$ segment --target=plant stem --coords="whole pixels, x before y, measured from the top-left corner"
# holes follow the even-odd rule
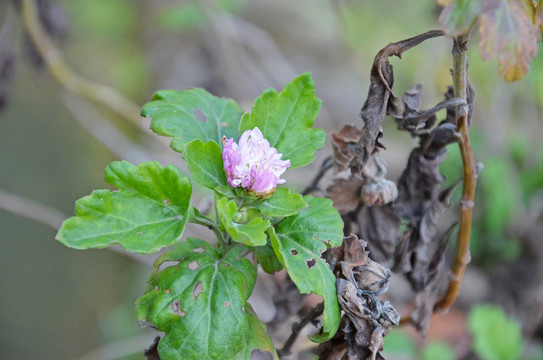
[[[460,222],[455,259],[451,271],[451,275],[447,291],[443,298],[435,304],[434,311],[447,311],[453,304],[459,292],[465,268],[471,259],[469,248],[472,220],[472,215],[474,203],[474,198],[477,176],[477,172],[473,157],[468,130],[468,113],[469,109],[467,105],[461,105],[456,108],[457,118],[456,128],[458,136],[458,143],[462,158],[464,171],[462,195],[460,202]],[[454,96],[467,101],[467,44],[469,37],[469,32],[454,39],[453,52],[453,74]]]
[[[221,245],[227,245],[227,240],[224,236],[222,231],[220,229],[218,224],[210,218],[206,216],[199,212],[196,208],[192,207],[191,211],[189,213],[189,217],[188,221],[204,226],[208,228],[213,231],[217,238],[217,239]]]
[[[324,304],[320,303],[314,307],[310,313],[299,322],[293,324],[292,328],[292,332],[285,344],[282,348],[277,351],[278,356],[281,357],[290,355],[290,349],[301,331],[306,325],[323,312],[324,308]]]
[[[31,39],[55,80],[68,90],[78,96],[92,101],[105,107],[114,113],[122,117],[127,119],[135,125],[139,127],[139,106],[112,88],[94,83],[83,78],[74,72],[66,63],[61,53],[48,36],[39,20],[35,0],[22,0],[21,5],[21,12],[24,25]]]

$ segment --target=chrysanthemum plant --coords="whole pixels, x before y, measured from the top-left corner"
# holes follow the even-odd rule
[[[300,195],[277,185],[286,182],[280,178],[287,168],[303,167],[314,161],[314,153],[324,145],[326,135],[322,130],[312,128],[322,102],[316,96],[311,74],[303,74],[288,84],[281,93],[269,88],[256,100],[250,113],[246,113],[232,99],[218,98],[201,89],[158,91],[142,110],[142,115],[151,119],[151,128],[156,134],[171,137],[171,148],[181,153],[194,181],[214,191],[214,205],[208,213],[200,212],[191,202],[192,182],[174,165],[163,167],[157,162],[146,162],[136,165],[123,161],[111,163],[105,170],[105,180],[119,190],[96,190],[76,203],[75,216],[65,221],[56,238],[67,246],[78,249],[101,248],[118,243],[127,251],[148,254],[170,247],[158,257],[144,293],[136,302],[137,319],[165,333],[157,347],[162,359],[249,359],[255,349],[277,355],[264,323],[256,315],[247,301],[254,289],[258,264],[266,272],[273,273],[284,268],[302,293],[314,293],[322,296],[324,305],[322,329],[310,339],[316,342],[328,341],[339,327],[340,312],[336,294],[336,279],[321,255],[327,248],[339,246],[343,238],[343,222],[329,199]],[[196,223],[213,230],[215,241],[182,237],[186,223]],[[204,114],[204,122],[197,117],[196,110]]]

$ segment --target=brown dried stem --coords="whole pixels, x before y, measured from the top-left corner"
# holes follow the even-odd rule
[[[308,315],[304,317],[301,321],[292,325],[292,330],[291,334],[282,348],[277,350],[277,353],[279,357],[287,356],[291,354],[290,350],[296,339],[303,328],[317,317],[323,313],[324,305],[323,303],[320,303],[314,307]]]
[[[456,108],[457,118],[457,127],[458,143],[462,158],[464,171],[462,196],[460,202],[460,222],[455,259],[451,270],[451,274],[447,291],[443,298],[434,305],[434,312],[441,311],[446,311],[451,307],[458,295],[466,265],[470,262],[470,253],[469,248],[474,201],[474,197],[477,177],[477,172],[473,156],[468,130],[468,105],[461,105]],[[465,100],[467,99],[467,44],[469,37],[469,32],[454,39],[453,52],[453,78],[454,92],[455,96]]]
[[[24,25],[37,50],[45,62],[52,76],[66,89],[81,97],[103,106],[114,113],[128,120],[139,127],[139,106],[112,88],[94,83],[83,78],[74,72],[66,63],[61,53],[48,36],[39,20],[35,0],[22,0],[21,5],[21,12]]]

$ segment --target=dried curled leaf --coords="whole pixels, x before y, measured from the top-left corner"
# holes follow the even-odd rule
[[[492,0],[496,5],[491,10],[481,14],[479,32],[481,53],[484,60],[488,60],[493,58],[497,58],[499,65],[499,73],[506,81],[515,81],[521,79],[528,72],[532,58],[537,55],[539,44],[540,32],[537,24],[534,23],[531,17],[528,13],[521,0]]]
[[[456,224],[453,224],[441,239],[438,246],[433,255],[426,272],[427,272],[426,282],[423,289],[417,293],[415,300],[416,307],[411,316],[411,323],[424,335],[426,335],[431,317],[433,314],[433,309],[437,299],[440,282],[446,270],[445,253],[452,231]]]
[[[429,254],[435,241],[439,216],[449,207],[449,199],[456,185],[447,189],[443,190],[435,201],[425,209],[421,218],[410,224],[410,229],[403,238],[398,247],[396,259],[395,270],[404,273],[416,292],[422,291],[427,285],[431,276],[429,269],[430,262]]]
[[[356,221],[359,228],[359,234],[361,238],[367,239],[368,243],[368,247],[374,260],[382,262],[389,260],[394,254],[396,246],[400,240],[400,233],[399,228],[401,223],[401,219],[392,203],[387,205],[378,207],[363,207],[356,217]]]
[[[441,31],[430,31],[414,37],[390,44],[380,50],[374,59],[370,77],[370,86],[367,98],[361,110],[360,116],[364,122],[363,132],[361,137],[355,148],[356,156],[351,162],[351,169],[354,175],[360,173],[374,151],[376,147],[383,147],[378,141],[381,135],[381,125],[384,118],[389,112],[389,108],[398,108],[397,103],[402,101],[395,97],[392,90],[394,79],[392,66],[387,59],[392,56],[396,56],[401,57],[404,52],[428,39],[444,35]]]
[[[339,178],[334,180],[334,183],[327,189],[328,195],[332,200],[335,208],[343,215],[355,210],[358,206],[360,201],[360,194],[362,183],[360,180],[352,178],[346,179]]]
[[[338,275],[337,286],[338,301],[343,312],[342,326],[335,337],[328,343],[322,345],[319,349],[320,359],[383,359],[382,355],[383,339],[390,331],[392,326],[399,324],[399,315],[388,301],[383,302],[376,297],[385,292],[388,288],[389,279],[391,275],[390,270],[370,259],[366,250],[366,242],[351,234],[345,238],[342,247],[333,250],[333,254],[338,260],[336,270]]]
[[[362,188],[362,202],[369,206],[381,206],[390,203],[396,199],[398,195],[398,191],[395,183],[389,180],[385,179],[379,179],[379,180],[365,184]]]
[[[333,133],[331,142],[334,154],[334,164],[336,172],[340,172],[348,169],[350,163],[356,155],[354,148],[362,136],[363,132],[354,126],[352,125],[345,125],[340,131],[339,133]]]

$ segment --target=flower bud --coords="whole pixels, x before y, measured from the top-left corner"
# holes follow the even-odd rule
[[[222,155],[228,182],[232,187],[242,187],[263,198],[271,196],[275,191],[277,184],[285,183],[285,180],[279,178],[286,170],[291,165],[289,160],[281,160],[282,155],[273,147],[269,143],[263,136],[257,126],[252,130],[246,130],[239,139],[239,144],[232,139],[223,138],[223,151]]]
[[[383,178],[379,179],[375,182],[368,183],[363,186],[361,192],[362,200],[366,205],[373,206],[381,206],[389,203],[395,200],[398,195],[398,191],[395,183],[389,180]]]

